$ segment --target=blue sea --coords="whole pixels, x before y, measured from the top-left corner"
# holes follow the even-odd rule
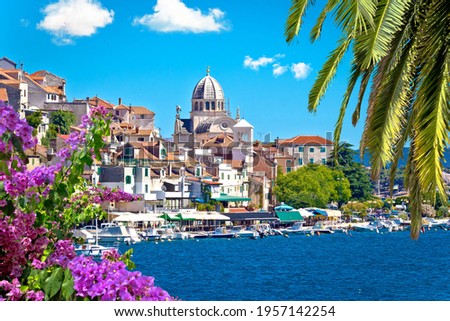
[[[164,242],[144,242],[130,246],[134,249],[133,258],[138,270],[155,278],[155,284],[166,290],[173,296],[185,301],[241,301],[254,300],[263,301],[344,300],[349,301],[404,300],[408,301],[431,300],[450,300],[450,254],[449,249],[450,231],[432,230],[421,234],[420,239],[416,241],[411,240],[408,232],[399,232],[380,234],[354,232],[350,235],[338,234],[314,236],[296,235],[288,237],[274,236],[255,240],[242,238],[234,239],[207,239]],[[124,245],[119,250],[124,251],[128,248]]]

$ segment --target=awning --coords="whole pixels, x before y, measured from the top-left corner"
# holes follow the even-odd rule
[[[306,217],[310,217],[315,215],[311,212],[305,209],[301,208],[296,210],[300,213],[301,216],[305,218]]]
[[[179,213],[175,216],[177,217],[184,221],[194,221],[198,219],[196,215],[194,214],[185,214]]]
[[[298,211],[275,211],[276,214],[282,223],[298,221],[303,221],[303,217],[301,215]]]
[[[276,211],[290,211],[294,209],[294,208],[290,206],[283,203],[281,203],[281,204],[273,209]]]
[[[181,219],[175,215],[170,215],[166,213],[162,213],[164,214],[158,216],[158,217],[163,219],[167,221],[180,221]]]
[[[251,198],[245,197],[233,196],[225,194],[221,194],[220,197],[215,198],[211,198],[214,200],[224,202],[236,202],[251,201]]]
[[[230,220],[230,218],[229,217],[216,212],[200,212],[199,211],[197,220]]]
[[[113,221],[120,222],[160,222],[165,220],[163,219],[158,217],[154,214],[140,214],[124,213],[113,219]]]

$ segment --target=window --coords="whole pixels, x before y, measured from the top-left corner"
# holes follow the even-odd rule
[[[228,177],[228,180],[230,180],[230,175],[226,176]]]
[[[139,142],[143,142],[146,140],[142,137],[138,137],[137,141],[138,140]]]
[[[303,160],[304,159],[300,158],[298,160],[298,165],[303,165]]]
[[[302,146],[300,147],[298,147],[298,151],[300,152],[304,152],[304,147]]]
[[[117,109],[115,112],[116,117],[117,115],[118,117],[120,113]]]
[[[211,102],[211,109],[214,110],[215,110],[215,102]]]
[[[205,108],[206,110],[210,110],[210,103],[208,102],[205,103]]]
[[[314,164],[314,158],[310,158],[309,162],[311,163],[309,164]]]
[[[324,158],[322,158],[322,164],[325,165],[326,163],[326,159]]]
[[[145,184],[145,193],[148,193],[148,186],[149,185]]]
[[[127,175],[126,178],[126,184],[131,184],[131,176]]]
[[[224,173],[221,173],[221,179],[224,180]]]
[[[133,154],[133,148],[131,147],[127,147],[126,146],[124,155],[127,156],[132,156]]]
[[[198,110],[198,102],[195,102],[195,108],[193,109]]]
[[[291,172],[291,167],[287,167],[286,170],[287,173]]]
[[[145,177],[148,177],[148,168],[145,168]]]
[[[200,102],[200,109],[202,112],[203,108],[203,102]]]
[[[313,153],[314,151],[314,147],[310,147],[309,150],[309,152]]]
[[[325,147],[321,147],[320,152],[322,153],[326,152],[326,148]]]
[[[136,173],[136,169],[134,166],[132,169],[132,174],[135,175]]]

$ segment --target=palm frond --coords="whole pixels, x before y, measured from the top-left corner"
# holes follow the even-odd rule
[[[412,0],[397,1],[393,0],[380,0],[377,5],[374,23],[374,27],[370,28],[367,33],[363,33],[361,36],[362,40],[355,44],[355,51],[362,68],[366,69],[375,64],[390,51],[393,39],[394,39],[397,32],[404,26],[405,18],[405,14]]]
[[[408,157],[407,164],[405,171],[406,181],[406,185],[409,190],[410,200],[409,206],[411,218],[410,237],[413,239],[418,239],[420,232],[422,224],[422,190],[418,176],[417,169],[415,161],[416,157],[415,152],[415,145],[414,140],[412,140]]]
[[[314,5],[314,0],[292,0],[292,4],[290,8],[288,18],[285,25],[285,30],[284,34],[287,43],[290,44],[297,35],[301,27],[305,13],[307,8],[310,4]]]
[[[333,51],[324,64],[322,68],[319,72],[315,82],[309,94],[308,109],[310,112],[315,111],[321,99],[325,93],[329,84],[336,74],[337,68],[349,46],[352,40],[352,36],[348,36],[350,37],[340,39],[337,48]]]
[[[334,142],[335,146],[338,146],[340,142],[340,138],[343,125],[344,117],[347,109],[348,103],[355,86],[360,75],[360,70],[356,64],[352,64],[352,73],[349,80],[346,91],[343,98],[341,105],[339,114],[338,119],[335,126],[334,137]],[[334,157],[337,161],[338,153],[338,149],[334,149]]]
[[[317,20],[315,25],[311,30],[310,34],[310,38],[311,42],[313,42],[317,40],[320,36],[322,31],[323,24],[329,12],[331,12],[336,6],[340,0],[329,0],[322,11]]]
[[[406,109],[409,105],[411,94],[410,88],[415,71],[413,65],[415,54],[413,47],[414,42],[410,42],[405,49],[399,62],[388,74],[386,78],[379,88],[378,96],[375,101],[365,131],[366,138],[363,148],[367,147],[371,155],[372,177],[374,180],[378,177],[381,170],[387,163],[393,159],[392,143],[398,141],[401,134],[402,122],[405,116]]]
[[[352,123],[355,127],[360,117],[360,115],[361,107],[365,92],[371,76],[371,75],[374,68],[372,65],[372,67],[365,71],[363,74],[360,86],[358,101],[352,116]]]

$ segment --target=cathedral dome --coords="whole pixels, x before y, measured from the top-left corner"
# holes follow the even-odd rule
[[[200,80],[195,87],[192,95],[192,99],[198,99],[219,100],[224,100],[224,95],[223,90],[221,86],[217,80],[209,75],[209,70],[207,75]]]

